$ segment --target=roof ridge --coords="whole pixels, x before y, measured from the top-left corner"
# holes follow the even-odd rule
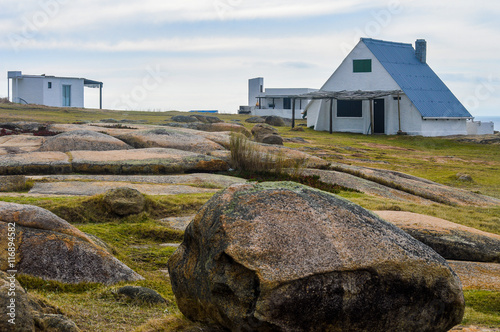
[[[410,43],[395,42],[383,40],[376,39],[370,38],[361,38],[361,39],[363,42],[368,41],[379,43],[391,44],[395,45],[406,46],[411,46],[413,49],[413,45]]]

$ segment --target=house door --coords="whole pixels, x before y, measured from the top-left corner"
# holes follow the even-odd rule
[[[374,102],[374,133],[378,133],[383,134],[385,133],[385,106],[384,99],[375,99]]]
[[[62,88],[62,92],[63,102],[62,106],[65,106],[70,107],[71,105],[71,85],[63,85]]]

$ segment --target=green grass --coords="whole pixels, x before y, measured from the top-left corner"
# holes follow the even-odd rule
[[[143,220],[149,218],[158,219],[182,215],[188,215],[196,213],[199,208],[214,194],[212,193],[204,193],[200,194],[189,194],[162,196],[146,196],[146,208],[144,213],[130,217],[122,218],[111,213],[104,203],[102,194],[90,197],[77,197],[73,196],[63,197],[32,197],[28,196],[16,197],[0,197],[0,200],[15,203],[36,205],[48,210],[68,221],[75,224],[90,223],[105,223],[119,220],[125,222],[138,219]]]
[[[466,310],[462,324],[467,325],[482,325],[490,327],[500,327],[500,292],[490,291],[482,291],[470,290],[468,291],[464,291],[464,295],[466,303]]]

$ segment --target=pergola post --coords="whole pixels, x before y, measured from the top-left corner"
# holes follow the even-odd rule
[[[371,126],[371,134],[374,134],[374,121],[373,104],[373,99],[371,99],[369,100],[370,106],[370,110]]]
[[[333,103],[334,99],[332,97],[330,100],[330,113],[329,122],[330,120],[329,127],[329,131],[331,135],[333,132]]]
[[[292,128],[296,127],[295,126],[295,114],[296,100],[294,97],[292,100]]]
[[[400,96],[399,91],[397,95],[398,103],[398,117],[399,125],[399,129],[398,133],[401,133],[402,132],[401,127],[401,115],[400,100]]]
[[[102,82],[99,86],[100,91],[99,94],[100,94],[99,96],[100,100],[99,101],[100,109],[102,109],[102,92],[103,86]]]

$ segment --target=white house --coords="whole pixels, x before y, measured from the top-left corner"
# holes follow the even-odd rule
[[[258,116],[269,116],[274,115],[286,118],[292,118],[293,100],[290,96],[301,95],[317,91],[317,89],[301,88],[268,88],[264,89],[264,79],[261,77],[249,79],[248,100],[248,106],[241,106],[239,112]],[[297,119],[302,117],[305,108],[311,100],[303,99],[297,99],[295,107],[295,116]]]
[[[8,83],[12,82],[12,102],[28,104],[37,104],[56,107],[73,107],[84,108],[84,87],[96,88],[100,88],[100,108],[102,108],[102,91],[103,83],[83,78],[63,77],[59,77],[43,75],[23,75],[21,71],[8,71]],[[10,98],[10,86],[8,89]]]
[[[349,132],[369,134],[374,133],[393,135],[399,133],[406,133],[410,135],[437,136],[468,134],[467,124],[473,117],[429,66],[426,61],[427,45],[425,40],[417,40],[414,50],[412,44],[391,42],[366,38],[363,37],[319,91],[302,97],[314,99],[306,107],[308,126],[321,131]]]

